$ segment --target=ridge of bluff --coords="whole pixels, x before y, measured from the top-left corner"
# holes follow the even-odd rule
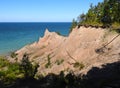
[[[90,28],[92,27],[87,28],[80,26],[82,27],[78,28],[77,27],[74,29],[73,30],[68,37],[65,37],[61,36],[54,32],[50,32],[46,29],[44,36],[44,37],[39,39],[39,41],[32,44],[28,45],[17,51],[15,52],[18,53],[18,58],[20,61],[22,57],[24,53],[25,53],[29,54],[30,60],[35,62],[39,63],[40,66],[38,71],[40,74],[44,74],[53,73],[57,74],[61,71],[65,71],[67,72],[72,70],[73,71],[77,74],[83,73],[81,74],[86,74],[88,70],[89,70],[93,67],[99,67],[101,68],[103,64],[112,63],[118,61],[119,61],[120,55],[120,38],[116,38],[116,40],[111,43],[100,51],[100,53],[95,53],[96,49],[99,49],[109,42],[113,38],[117,35],[117,33],[111,32],[108,31],[101,28],[95,29],[97,28]],[[74,65],[77,62],[83,64],[84,64],[84,67],[81,71],[79,68],[75,68]],[[46,68],[46,64],[48,63],[48,58],[50,58],[50,67]],[[59,64],[56,63],[60,62],[59,63]]]

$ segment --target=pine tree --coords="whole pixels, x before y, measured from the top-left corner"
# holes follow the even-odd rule
[[[69,33],[71,33],[73,29],[77,26],[77,21],[74,19],[73,19],[71,27]]]
[[[120,9],[120,0],[104,0],[103,2],[99,2],[96,6],[93,6],[91,3],[90,8],[87,13],[83,15],[83,14],[79,16],[79,24],[86,25],[86,24],[89,25],[98,26],[103,24],[103,26],[109,26],[107,27],[114,26],[116,23],[117,25],[115,26],[120,26],[120,11],[119,13]]]
[[[40,66],[36,64],[34,67],[29,60],[29,58],[28,54],[24,54],[22,59],[20,67],[20,71],[23,73],[25,78],[33,78],[35,75],[37,71],[37,68]]]

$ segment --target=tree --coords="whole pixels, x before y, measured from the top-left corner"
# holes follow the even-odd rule
[[[110,27],[111,26],[120,26],[120,11],[119,13],[120,9],[120,0],[104,0],[103,2],[99,2],[98,4],[94,6],[91,4],[89,9],[87,13],[83,15],[83,14],[79,16],[79,19],[78,17],[80,24],[85,25],[99,26],[103,25],[104,26]]]
[[[85,14],[83,12],[81,15],[77,17],[78,22],[80,23],[84,21],[85,19]]]
[[[71,33],[74,27],[75,28],[77,25],[77,21],[74,19],[73,19],[71,27],[69,33]]]
[[[20,67],[20,71],[23,73],[25,78],[27,78],[34,77],[37,71],[37,69],[39,66],[37,63],[34,67],[29,60],[28,54],[24,54],[22,59]]]

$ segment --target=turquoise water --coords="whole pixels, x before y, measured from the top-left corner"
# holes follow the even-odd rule
[[[38,41],[39,37],[42,37],[44,34],[46,28],[50,29],[48,30],[52,32],[52,31],[59,32],[63,35],[66,35],[67,36],[69,32],[69,29],[71,25],[71,23],[0,23],[0,55],[6,54],[14,51],[21,48],[27,44],[30,44],[36,41]]]

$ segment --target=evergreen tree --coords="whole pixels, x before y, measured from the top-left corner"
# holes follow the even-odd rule
[[[24,54],[22,59],[20,67],[20,71],[23,73],[25,78],[31,78],[29,77],[33,78],[35,75],[37,71],[37,68],[40,66],[36,64],[34,67],[29,60],[28,54]]]
[[[73,19],[71,27],[69,33],[71,33],[74,27],[75,28],[77,25],[77,21],[74,19]]]
[[[81,14],[81,15],[77,17],[77,21],[80,23],[83,23],[85,19],[85,17],[86,17],[84,13]]]
[[[103,2],[99,2],[96,6],[93,6],[91,3],[90,8],[86,14],[81,14],[78,18],[79,25],[80,24],[84,25],[88,24],[87,25],[99,26],[101,25],[110,27],[108,26],[120,26],[120,11],[119,13],[120,9],[120,0],[104,0]],[[118,25],[115,25],[116,24]]]
[[[107,3],[107,0],[105,0],[105,2],[103,10],[103,15],[101,19],[101,23],[102,22],[104,26],[110,26],[112,22],[111,17],[111,6],[108,1]]]

